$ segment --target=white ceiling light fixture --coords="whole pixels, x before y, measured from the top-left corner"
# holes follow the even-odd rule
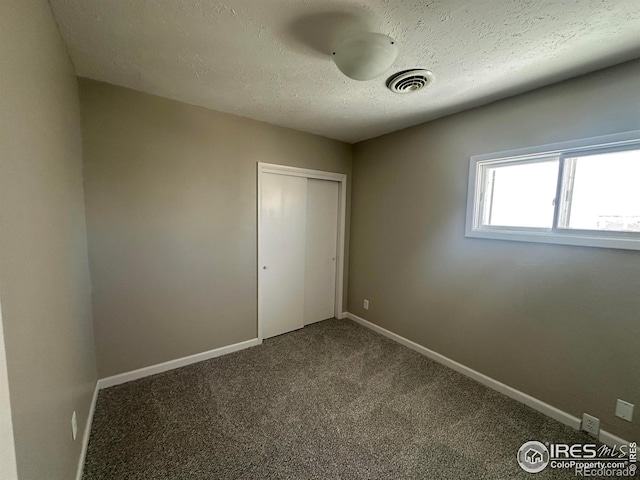
[[[345,39],[338,44],[332,56],[333,60],[340,71],[348,77],[360,81],[371,80],[381,75],[391,67],[397,56],[398,50],[396,43],[392,38],[384,34],[371,32],[365,32]]]

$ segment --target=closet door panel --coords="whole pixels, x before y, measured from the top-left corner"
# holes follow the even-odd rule
[[[304,292],[306,253],[307,178],[265,173],[262,177],[261,200],[261,214],[260,263],[259,268],[261,292],[261,318],[264,338],[271,337],[304,327],[305,296]]]
[[[307,187],[306,222],[306,235],[304,313],[304,325],[334,317],[335,311],[336,267],[338,224],[339,190],[339,183],[331,181],[308,179]]]

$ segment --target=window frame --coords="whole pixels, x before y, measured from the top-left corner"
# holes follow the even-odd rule
[[[559,201],[565,179],[566,158],[577,157],[623,150],[640,149],[640,130],[633,131],[506,151],[480,155],[470,156],[465,235],[469,238],[475,238],[595,247],[634,250],[640,250],[640,232],[629,232],[574,229],[560,226],[561,216],[567,213],[560,210],[566,206],[566,201]],[[545,159],[555,160],[559,162],[552,228],[490,226],[481,224],[484,204],[483,196],[486,167],[502,163],[515,164],[537,163]]]

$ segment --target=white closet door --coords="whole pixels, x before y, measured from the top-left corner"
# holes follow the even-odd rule
[[[263,337],[268,338],[304,327],[305,244],[307,205],[307,178],[265,173],[262,177],[261,206],[260,270],[261,306]]]
[[[339,188],[338,182],[312,179],[308,179],[307,188],[306,256],[304,308],[304,325],[334,317],[335,311],[336,268],[338,222]]]

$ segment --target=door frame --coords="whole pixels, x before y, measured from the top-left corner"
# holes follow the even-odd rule
[[[257,329],[258,341],[262,344],[263,336],[262,307],[263,303],[261,288],[261,274],[263,262],[261,245],[262,223],[261,213],[262,205],[262,181],[264,173],[292,176],[338,182],[339,188],[338,223],[337,227],[336,278],[335,300],[334,317],[343,319],[343,300],[346,222],[347,174],[308,169],[296,167],[258,162],[257,167],[257,293],[258,300],[257,305]]]
[[[5,463],[0,465],[0,477],[9,480],[17,480],[17,461],[16,457],[14,431],[11,410],[11,402],[9,388],[6,348],[3,326],[2,311],[0,306],[0,458],[6,459]]]

